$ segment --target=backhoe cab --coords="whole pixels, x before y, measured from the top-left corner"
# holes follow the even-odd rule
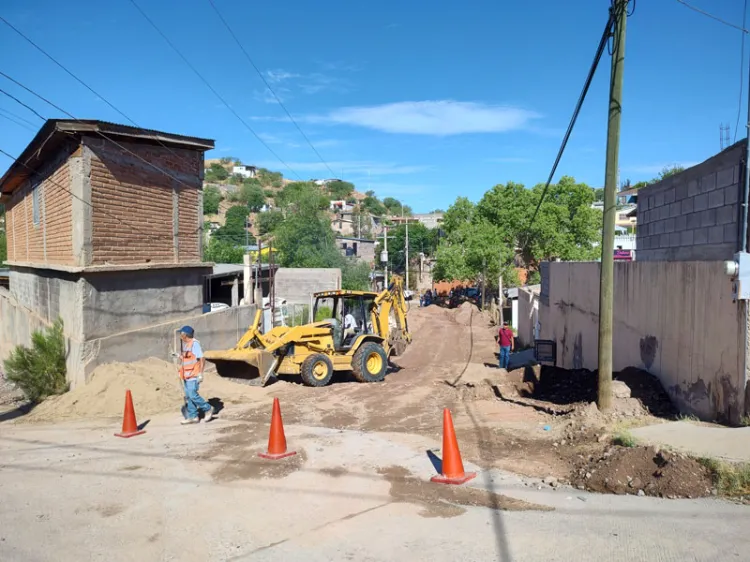
[[[407,309],[401,277],[393,276],[390,286],[381,293],[339,290],[315,293],[312,314],[313,323],[294,327],[279,326],[264,334],[259,331],[260,311],[256,313],[255,322],[243,336],[234,349],[222,351],[209,351],[204,354],[208,361],[215,363],[220,374],[248,377],[248,365],[259,377],[264,386],[272,376],[278,374],[299,375],[305,384],[311,386],[325,386],[331,381],[334,371],[351,371],[359,382],[377,382],[385,378],[389,356],[402,354],[411,340],[406,317]]]

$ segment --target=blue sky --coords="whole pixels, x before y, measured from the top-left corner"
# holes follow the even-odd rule
[[[401,199],[420,212],[446,207],[460,194],[476,200],[493,185],[511,180],[531,186],[546,179],[591,61],[607,16],[608,0],[512,2],[380,2],[322,1],[249,2],[214,0],[253,59],[336,175],[354,182],[358,188]],[[72,10],[69,3],[44,0],[4,0],[0,13],[142,127],[216,139],[216,149],[209,156],[235,156],[295,178],[228,110],[161,39],[128,0],[80,0]],[[676,0],[640,0],[628,23],[620,163],[621,177],[636,181],[653,177],[664,165],[697,163],[719,151],[719,124],[729,122],[734,140],[740,88],[741,33],[686,8]],[[206,0],[137,0],[139,4],[248,124],[302,179],[331,176],[264,86]],[[0,69],[47,97],[77,117],[123,122],[123,118],[0,22]],[[558,171],[597,187],[603,184],[609,57],[606,53]],[[26,146],[41,120],[0,94],[0,148],[16,155]],[[738,25],[742,23],[743,0],[690,0],[694,4]],[[1,77],[0,86],[47,117],[64,117]],[[746,83],[737,139],[745,137]],[[22,127],[4,117],[21,116],[35,125]],[[0,155],[0,169],[10,162]]]

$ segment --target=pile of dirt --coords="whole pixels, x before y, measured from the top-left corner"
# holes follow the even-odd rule
[[[660,451],[652,447],[612,447],[600,455],[590,457],[575,470],[571,479],[573,484],[582,489],[604,493],[643,495],[673,498],[694,498],[712,495],[712,480],[710,472],[696,460],[681,454]]]
[[[25,419],[32,422],[42,422],[66,419],[116,417],[122,416],[126,389],[132,391],[137,417],[179,411],[184,402],[182,388],[174,364],[153,358],[131,363],[113,363],[100,366],[92,373],[90,382],[60,396],[50,397],[33,409]],[[215,373],[205,373],[200,393],[206,398],[218,397],[225,402],[235,402],[257,398],[264,389],[250,387],[225,380]]]
[[[465,326],[471,326],[473,316],[476,311],[476,307],[472,304],[468,302],[464,302],[458,307],[451,311],[451,315],[454,321],[459,324]]]

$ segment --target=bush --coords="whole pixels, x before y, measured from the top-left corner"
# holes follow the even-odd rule
[[[51,328],[41,331],[34,331],[32,335],[32,347],[17,346],[4,363],[8,379],[18,385],[26,396],[32,403],[36,403],[48,396],[65,393],[68,389],[68,384],[66,380],[66,349],[62,319],[57,319]]]

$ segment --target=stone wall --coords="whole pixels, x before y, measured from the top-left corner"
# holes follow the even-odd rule
[[[316,292],[341,289],[341,270],[333,268],[279,268],[275,275],[275,294],[277,298],[285,298],[289,304],[310,304],[311,295]]]
[[[743,185],[742,163],[747,145],[742,141],[700,164],[640,190],[638,195],[637,236],[637,261],[681,261],[702,260],[715,261],[731,259],[739,247],[740,213]]]

